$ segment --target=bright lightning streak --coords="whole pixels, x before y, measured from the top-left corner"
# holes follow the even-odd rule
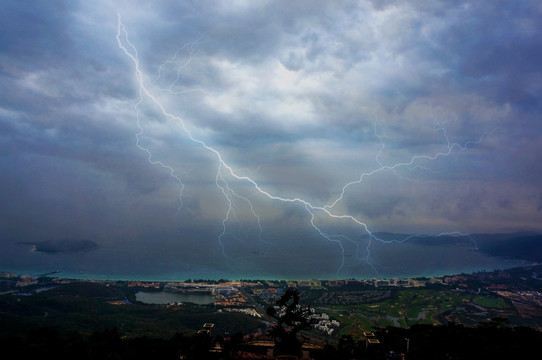
[[[329,234],[322,230],[316,221],[316,215],[319,211],[331,219],[349,221],[360,229],[360,237],[365,234],[369,237],[365,250],[365,262],[376,272],[378,271],[370,259],[371,253],[371,245],[373,241],[390,242],[405,242],[417,235],[413,235],[400,240],[382,240],[372,233],[366,223],[348,214],[339,214],[332,211],[336,205],[343,200],[348,189],[353,186],[362,183],[364,179],[385,171],[394,171],[403,167],[410,167],[420,160],[426,160],[433,161],[439,158],[449,156],[455,149],[466,150],[470,145],[481,143],[483,136],[477,141],[467,143],[463,145],[456,143],[451,144],[444,129],[440,128],[447,143],[447,149],[432,155],[413,155],[410,160],[390,165],[385,165],[380,162],[379,157],[385,148],[382,137],[378,135],[376,125],[377,121],[376,116],[373,124],[374,136],[379,139],[381,146],[376,158],[379,167],[371,171],[361,173],[358,179],[345,184],[337,198],[327,205],[319,206],[299,197],[286,198],[274,195],[265,190],[254,180],[248,176],[239,175],[234,168],[227,163],[219,151],[193,135],[182,118],[170,113],[155,95],[147,88],[144,74],[140,66],[137,50],[128,38],[128,34],[118,13],[118,23],[116,39],[119,47],[133,63],[135,67],[135,75],[139,90],[139,100],[135,106],[138,114],[138,124],[139,132],[136,136],[137,140],[136,146],[147,154],[149,162],[159,165],[167,170],[181,185],[180,198],[184,187],[179,175],[175,174],[172,167],[159,161],[153,160],[150,150],[140,144],[140,137],[143,133],[143,129],[140,124],[140,111],[138,107],[143,103],[144,99],[150,100],[159,110],[163,116],[178,123],[190,141],[200,146],[206,151],[214,155],[217,162],[217,170],[215,180],[216,185],[224,197],[227,206],[227,210],[222,222],[223,230],[218,237],[219,246],[228,266],[230,259],[226,250],[224,239],[228,232],[227,225],[234,213],[234,197],[247,203],[253,216],[257,220],[259,241],[268,244],[261,239],[263,231],[260,218],[257,214],[249,199],[234,192],[230,187],[225,177],[229,176],[240,182],[248,183],[260,194],[271,200],[284,203],[301,205],[306,211],[310,218],[310,224],[321,237],[332,243],[337,244],[341,251],[341,261],[336,273],[343,269],[345,262],[345,248],[343,242],[350,242],[356,245],[356,255],[358,255],[360,243],[344,235],[338,234]],[[179,67],[179,71],[186,66],[191,59],[194,48],[190,47],[190,59]],[[469,236],[458,232],[438,234],[438,236],[450,235]],[[160,72],[158,77],[149,84],[154,85],[160,77]],[[169,62],[173,62],[178,54],[179,50]],[[173,84],[166,90],[172,93]],[[175,83],[180,79],[178,71]]]
[[[438,152],[433,155],[415,155],[411,157],[409,161],[398,163],[391,165],[383,165],[380,167],[369,172],[363,173],[360,175],[358,180],[351,181],[344,185],[340,194],[330,205],[325,205],[324,209],[332,209],[344,198],[346,191],[349,187],[362,183],[365,177],[369,177],[384,171],[393,171],[402,167],[409,167],[415,164],[419,160],[426,160],[433,161],[439,158],[448,156],[455,150],[453,149],[466,150],[470,145],[480,144],[486,135],[482,135],[477,141],[471,141],[461,145],[457,143],[450,144],[445,132],[444,132],[447,142],[447,151]]]

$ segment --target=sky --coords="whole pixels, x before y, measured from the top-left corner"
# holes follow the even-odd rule
[[[384,240],[379,234],[461,234],[542,231],[542,121],[542,5],[536,1],[167,1],[6,1],[0,3],[0,269],[60,269],[70,273],[171,276],[255,276],[344,277],[436,271],[488,263],[486,257],[447,248],[422,256],[414,244]],[[85,253],[52,255],[30,252],[23,243],[80,238],[97,243],[98,249]]]

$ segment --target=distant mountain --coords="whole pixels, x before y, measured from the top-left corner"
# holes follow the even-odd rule
[[[380,239],[387,241],[407,242],[419,245],[432,246],[474,246],[474,240],[466,235],[438,235],[398,234],[382,232],[375,233],[373,234]]]
[[[506,241],[512,239],[541,235],[534,232],[516,232],[514,233],[504,233],[490,234],[482,233],[470,234],[473,239],[475,239],[479,247],[482,248],[489,244],[494,244],[492,243]]]
[[[34,242],[19,242],[19,244],[28,245],[33,246],[32,251],[54,254],[63,253],[81,253],[91,251],[97,249],[98,245],[94,242],[90,240],[86,239],[52,239],[54,240],[49,240]]]
[[[420,235],[398,234],[381,232],[373,234],[384,241],[405,241],[412,244],[427,246],[475,246],[480,250],[490,256],[505,257],[513,259],[542,262],[542,235],[532,232],[522,232],[498,234],[483,234],[483,233],[464,235]]]
[[[531,236],[526,236],[509,238],[507,239],[494,241],[486,244],[480,249],[490,255],[520,259],[530,261],[542,262],[542,235],[535,235]]]

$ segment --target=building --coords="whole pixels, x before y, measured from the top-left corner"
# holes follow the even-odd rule
[[[214,324],[212,323],[206,323],[202,326],[204,327],[198,331],[198,334],[202,334],[202,333],[206,334],[211,335],[211,332],[214,327]]]
[[[313,279],[311,280],[301,280],[297,281],[297,285],[300,287],[321,287],[321,281]]]
[[[223,295],[225,296],[237,294],[239,290],[237,288],[231,287],[214,287],[212,290],[212,294],[217,295]]]

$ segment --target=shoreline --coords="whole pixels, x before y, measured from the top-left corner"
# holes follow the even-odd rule
[[[455,276],[463,274],[471,274],[483,272],[489,272],[519,268],[525,268],[540,265],[539,263],[516,260],[512,260],[507,266],[481,267],[471,267],[470,271],[467,269],[452,269],[432,272],[425,274],[383,275],[363,276],[333,277],[314,277],[310,278],[302,277],[298,278],[294,277],[254,276],[227,276],[225,273],[220,276],[213,276],[205,275],[188,277],[184,275],[177,274],[145,275],[101,274],[81,273],[79,274],[68,271],[41,269],[41,271],[22,269],[0,269],[0,274],[11,274],[18,277],[25,276],[39,277],[44,276],[55,278],[70,280],[105,281],[126,281],[159,282],[163,283],[172,282],[201,281],[256,281],[260,280],[267,281],[288,281],[319,280],[323,281],[334,280],[365,280],[380,279],[384,280],[391,279],[427,279],[441,277]]]

